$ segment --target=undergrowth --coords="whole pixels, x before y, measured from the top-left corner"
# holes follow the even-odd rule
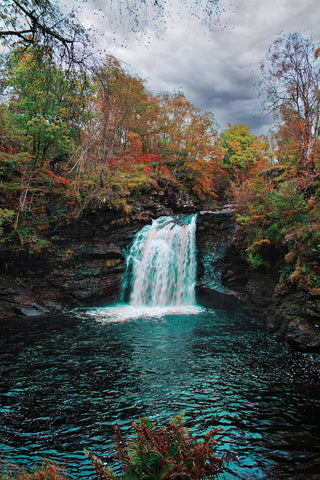
[[[187,479],[198,480],[217,479],[225,470],[228,463],[236,458],[231,452],[227,452],[220,456],[216,455],[217,441],[215,437],[218,432],[217,427],[202,436],[190,436],[188,430],[185,426],[183,415],[173,417],[169,425],[162,428],[148,419],[141,419],[139,424],[133,422],[135,437],[126,440],[116,425],[115,430],[115,444],[117,453],[113,458],[121,462],[121,473],[117,476],[110,466],[104,465],[93,453],[85,452],[92,462],[99,480],[182,480]]]

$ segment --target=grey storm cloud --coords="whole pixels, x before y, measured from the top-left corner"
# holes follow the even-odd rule
[[[216,3],[225,9],[209,26],[186,8],[188,4],[197,5],[197,1],[176,0],[172,2],[161,1],[161,5],[167,6],[156,19],[155,12],[145,10],[140,16],[143,21],[138,35],[137,28],[132,28],[134,20],[124,10],[125,0],[112,1],[88,0],[83,11],[83,19],[87,26],[94,26],[101,49],[121,60],[146,81],[146,85],[154,94],[163,91],[183,91],[188,99],[202,109],[212,111],[221,128],[226,128],[227,123],[246,123],[255,134],[266,133],[272,124],[272,119],[263,115],[258,92],[255,86],[259,73],[259,66],[268,48],[279,32],[290,32],[313,33],[315,40],[319,40],[320,0],[248,0],[222,0]],[[130,0],[129,5],[143,5],[136,0]],[[199,5],[206,3],[199,1]]]

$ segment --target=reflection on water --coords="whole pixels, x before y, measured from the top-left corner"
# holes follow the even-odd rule
[[[1,325],[1,375],[0,446],[10,458],[25,464],[48,455],[52,458],[65,461],[75,478],[83,477],[92,472],[82,453],[84,447],[105,458],[112,452],[113,426],[117,423],[128,429],[132,420],[146,415],[165,423],[174,413],[186,412],[188,426],[195,432],[202,432],[220,425],[223,448],[237,452],[240,461],[229,466],[231,471],[221,479],[312,479],[320,469],[320,390],[319,383],[320,359],[315,355],[306,355],[289,352],[269,338],[264,327],[257,321],[235,312],[205,310],[177,315],[173,312],[151,316],[140,315],[137,320],[109,321],[99,308],[88,313],[41,319],[26,319]]]

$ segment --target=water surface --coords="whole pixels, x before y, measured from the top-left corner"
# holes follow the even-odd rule
[[[104,320],[101,310],[85,314],[81,312],[41,319],[22,319],[1,323],[0,447],[7,457],[25,465],[45,456],[64,461],[74,478],[83,478],[92,472],[88,461],[83,458],[83,448],[93,451],[106,460],[112,451],[113,428],[116,423],[129,430],[132,420],[146,415],[164,424],[176,413],[185,412],[188,426],[196,433],[204,432],[216,426],[220,427],[221,450],[229,449],[238,454],[239,464],[233,463],[222,479],[316,479],[320,468],[320,390],[319,383],[320,361],[317,355],[292,353],[269,337],[264,326],[258,321],[233,311],[203,309],[178,315],[174,311],[151,316],[140,315],[138,319],[127,317],[113,321],[110,316]]]

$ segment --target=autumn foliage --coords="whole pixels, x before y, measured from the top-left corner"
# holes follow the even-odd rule
[[[146,89],[142,79],[128,72],[118,60],[109,56],[88,74],[74,72],[72,76],[54,62],[51,53],[42,46],[12,50],[1,62],[0,83],[3,101],[0,105],[0,238],[12,247],[37,252],[49,243],[44,234],[49,225],[74,219],[93,209],[109,209],[129,217],[135,202],[145,203],[154,198],[164,198],[169,186],[187,192],[196,209],[211,209],[226,203],[233,204],[237,222],[242,233],[240,249],[251,268],[270,268],[276,264],[286,282],[293,288],[315,294],[320,291],[319,272],[319,178],[320,171],[319,86],[320,56],[311,40],[296,34],[279,35],[269,50],[262,66],[261,90],[266,96],[266,107],[278,121],[268,138],[255,136],[245,124],[230,124],[220,133],[212,113],[203,111],[190,103],[182,92],[153,94]]]
[[[41,465],[30,472],[23,469],[13,464],[3,462],[2,469],[0,469],[0,476],[1,480],[67,480],[66,472],[63,467],[58,465],[54,463],[49,459],[45,459]]]
[[[155,480],[184,479],[201,480],[218,478],[220,473],[224,472],[229,461],[236,459],[235,455],[228,452],[220,456],[216,456],[217,443],[216,436],[219,429],[214,429],[202,436],[190,436],[184,425],[183,415],[173,417],[169,425],[162,428],[147,419],[142,419],[138,424],[134,422],[135,436],[127,441],[116,425],[115,430],[115,444],[117,452],[115,459],[121,462],[122,473],[118,477],[110,467],[106,466],[91,453],[85,452],[91,460],[99,480],[113,480],[117,478],[125,480]]]

